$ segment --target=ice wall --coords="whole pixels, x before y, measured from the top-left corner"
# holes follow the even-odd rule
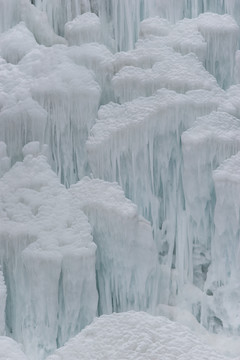
[[[159,295],[159,301],[165,303],[175,303],[176,287],[181,287],[188,278],[191,271],[191,249],[183,245],[186,239],[183,211],[185,207],[181,171],[181,162],[180,137],[181,132],[192,124],[197,116],[205,114],[217,108],[222,98],[222,93],[206,91],[193,91],[183,95],[163,89],[151,97],[137,99],[121,105],[111,103],[100,108],[97,121],[91,131],[87,144],[89,159],[94,176],[110,181],[117,181],[122,187],[127,197],[137,204],[141,214],[151,222],[155,241],[157,245],[159,260],[161,267],[160,285],[162,290]]]
[[[6,335],[5,334],[5,310],[7,293],[3,275],[2,271],[0,271],[0,336]]]
[[[199,118],[195,124],[188,130],[182,134],[183,168],[183,182],[188,229],[186,234],[189,245],[193,252],[193,281],[198,287],[203,289],[206,278],[209,265],[211,261],[211,243],[214,233],[214,225],[213,221],[216,196],[212,176],[212,170],[216,169],[221,162],[237,152],[240,148],[239,136],[240,134],[240,120],[225,112],[214,112],[204,117]],[[215,256],[213,252],[212,256]]]
[[[18,341],[23,343],[25,351],[34,359],[41,359],[78,332],[87,324],[91,322],[97,311],[97,298],[95,271],[95,255],[96,247],[92,241],[91,230],[86,218],[79,206],[79,202],[73,199],[49,167],[44,156],[40,154],[39,144],[35,142],[26,145],[23,150],[25,157],[23,162],[18,162],[0,180],[1,197],[0,220],[0,259],[7,290],[6,322],[7,333]]]
[[[70,190],[73,197],[79,200],[84,211],[88,217],[93,230],[93,239],[97,246],[97,259],[96,263],[97,279],[97,285],[99,293],[99,302],[98,309],[99,315],[125,311],[132,309],[139,310],[153,310],[157,304],[158,274],[158,264],[156,247],[152,237],[152,232],[150,224],[143,218],[138,215],[137,208],[130,200],[126,199],[122,190],[116,183],[110,183],[97,179],[85,178],[75,185],[72,185]]]
[[[6,145],[5,143],[1,141],[0,144],[0,177],[7,171],[9,170],[10,166],[10,159],[7,155],[6,149]]]
[[[216,195],[216,202],[214,218],[215,232],[211,244],[212,262],[209,270],[205,287],[206,291],[206,297],[203,308],[203,315],[202,320],[205,326],[208,326],[211,330],[220,332],[223,330],[228,333],[239,335],[239,298],[240,294],[239,279],[239,258],[240,254],[239,237],[239,229],[240,225],[239,221],[240,207],[239,191],[240,181],[240,153],[237,154],[226,160],[213,172],[213,177]]]
[[[108,0],[104,1],[98,0],[64,0],[60,2],[56,0],[32,0],[33,4],[40,10],[47,12],[48,20],[53,27],[56,33],[60,35],[64,35],[64,26],[67,22],[71,21],[79,15],[91,11],[95,13],[99,16],[105,36],[104,42],[115,51],[132,49],[138,37],[140,25],[140,21],[149,17],[157,16],[168,19],[172,24],[187,17],[188,18],[196,17],[203,12],[214,12],[219,14],[223,14],[227,13],[234,17],[239,24],[240,22],[240,12],[237,0],[193,0],[189,2],[188,0],[132,0],[130,4],[127,0]]]

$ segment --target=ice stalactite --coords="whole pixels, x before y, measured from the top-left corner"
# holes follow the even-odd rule
[[[159,301],[165,303],[174,303],[176,294],[189,276],[189,268],[191,261],[190,249],[183,245],[185,238],[185,228],[183,211],[185,207],[181,171],[181,153],[180,136],[183,130],[189,127],[200,114],[206,114],[217,108],[222,98],[222,93],[206,91],[193,91],[183,95],[163,89],[158,91],[156,95],[146,98],[140,98],[121,105],[111,103],[100,108],[97,121],[92,130],[87,145],[89,160],[94,176],[110,181],[117,181],[122,187],[127,197],[137,204],[141,214],[151,222],[158,251],[161,266],[160,285],[161,289]]]
[[[100,87],[96,81],[93,72],[78,64],[85,61],[81,49],[74,52],[74,48],[68,52],[68,46],[57,47],[54,52],[52,48],[37,46],[31,51],[16,65],[3,62],[1,69],[1,78],[0,82],[3,90],[2,109],[0,116],[1,140],[7,144],[12,163],[21,159],[21,149],[27,142],[36,140],[49,145],[49,161],[63,183],[69,186],[89,172],[86,156],[85,145],[90,129],[94,122],[99,104],[101,93]],[[99,69],[105,67],[105,72],[100,73],[102,82],[107,82],[106,75],[106,67],[103,61],[97,65]],[[89,67],[94,67],[94,63],[90,62]]]
[[[6,302],[7,292],[5,283],[2,271],[0,269],[0,336],[6,335],[5,334],[5,312]]]
[[[7,172],[10,168],[10,159],[7,154],[6,148],[7,148],[5,143],[1,141],[0,142],[0,177],[2,177],[5,172]]]
[[[203,290],[211,260],[216,255],[211,253],[211,244],[214,234],[214,212],[216,197],[212,174],[212,170],[216,169],[221,163],[221,162],[237,152],[240,148],[240,143],[239,139],[240,133],[240,120],[227,113],[221,112],[214,112],[206,116],[199,118],[195,124],[188,130],[182,134],[183,164],[183,182],[186,204],[187,223],[188,225],[186,235],[189,243],[193,250],[193,283]]]
[[[155,63],[152,68],[144,69],[138,67],[128,66],[124,67],[114,76],[112,81],[115,97],[120,103],[133,100],[135,98],[142,96],[149,96],[156,92],[159,88],[166,88],[170,90],[174,90],[180,93],[184,93],[190,90],[200,89],[204,89],[208,90],[217,89],[218,86],[215,78],[209,74],[200,62],[196,58],[192,53],[184,56],[164,46],[161,49],[162,58],[161,61]]]
[[[240,223],[240,160],[240,153],[237,154],[226,160],[213,172],[213,178],[216,196],[216,202],[214,220],[215,232],[211,244],[212,262],[210,266],[205,287],[206,291],[205,301],[203,303],[202,323],[213,332],[220,332],[224,331],[230,334],[239,335],[239,298],[240,294],[239,277],[239,269],[240,247],[239,235]],[[232,130],[238,137],[236,129],[232,128]]]
[[[7,106],[3,108],[0,114],[0,140],[4,141],[8,146],[8,154],[11,160],[12,165],[18,160],[22,160],[22,147],[30,141],[38,141],[43,145],[45,131],[47,120],[47,112],[35,101],[30,98],[25,98],[27,99],[18,102],[12,106]]]
[[[102,38],[100,21],[96,14],[88,12],[77,17],[72,21],[65,23],[65,37],[68,41],[68,45],[80,45],[84,43],[98,42],[101,43]]]
[[[78,199],[81,204],[83,210],[88,217],[93,230],[93,239],[97,246],[97,257],[96,261],[97,281],[97,285],[99,293],[99,315],[114,312],[122,312],[132,309],[146,311],[146,310],[153,311],[157,303],[158,275],[158,266],[156,245],[153,240],[151,226],[146,220],[138,215],[137,206],[125,197],[121,187],[115,183],[110,183],[97,179],[85,178],[78,183],[71,186],[70,190],[73,197]]]
[[[24,161],[16,163],[1,179],[1,206],[0,247],[1,251],[0,262],[7,288],[6,326],[8,335],[23,343],[26,353],[35,359],[43,358],[91,322],[97,311],[97,303],[98,297],[96,289],[95,266],[95,255],[96,247],[92,240],[91,229],[86,217],[79,206],[79,202],[74,200],[64,186],[60,184],[57,177],[50,168],[40,150],[39,143],[35,142],[26,145],[23,150],[25,155]]]

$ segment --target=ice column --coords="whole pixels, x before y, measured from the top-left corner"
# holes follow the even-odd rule
[[[77,200],[72,199],[65,187],[59,183],[57,176],[52,171],[41,151],[39,143],[35,142],[26,145],[23,150],[25,157],[23,162],[17,162],[0,180],[0,197],[1,201],[0,212],[0,262],[7,288],[6,324],[8,334],[18,341],[23,343],[25,351],[34,359],[42,359],[53,351],[91,322],[97,311],[97,303],[98,297],[96,289],[95,264],[95,257],[96,245],[92,242],[91,229],[86,217],[82,211]]]
[[[94,176],[110,181],[117,181],[123,188],[126,196],[136,203],[141,214],[151,222],[158,251],[162,274],[160,278],[162,282],[160,296],[161,302],[168,303],[170,295],[176,290],[171,289],[171,275],[177,265],[179,277],[177,281],[182,284],[188,276],[189,263],[191,255],[183,244],[185,237],[184,220],[180,217],[185,206],[182,186],[181,165],[181,156],[180,135],[182,131],[190,126],[198,115],[208,113],[217,107],[222,96],[215,92],[203,91],[193,91],[185,95],[165,90],[160,90],[153,97],[135,99],[131,102],[120,105],[111,103],[100,108],[97,121],[91,131],[87,144],[89,159]]]
[[[35,101],[29,97],[23,100],[18,101],[17,103],[12,106],[7,106],[3,108],[0,114],[0,140],[4,141],[7,145],[8,149],[8,154],[11,160],[12,165],[18,160],[22,160],[22,147],[30,141],[38,141],[43,145],[45,132],[47,121],[47,112]]]
[[[7,171],[9,170],[10,166],[10,159],[7,155],[6,148],[6,144],[4,142],[0,141],[0,177]]]
[[[240,220],[240,152],[225,161],[213,172],[213,177],[216,195],[216,202],[214,218],[215,232],[211,245],[212,263],[210,266],[205,287],[206,291],[206,297],[203,309],[202,323],[212,331],[217,332],[223,329],[228,333],[236,335],[240,335],[240,321],[239,316],[240,308],[238,299],[240,295],[239,261],[240,257],[240,242],[239,238]]]
[[[71,186],[71,192],[73,197],[78,199],[84,211],[88,217],[93,229],[93,239],[97,246],[97,260],[96,264],[97,276],[97,283],[99,294],[99,314],[126,311],[131,309],[138,310],[152,310],[156,305],[158,266],[156,245],[153,240],[151,226],[146,220],[138,215],[137,208],[130,200],[126,199],[120,186],[115,183],[110,183],[97,179],[85,178],[78,183]]]
[[[59,176],[61,182],[68,186],[76,181],[88,173],[88,165],[86,159],[85,143],[97,112],[101,93],[99,85],[95,82],[92,73],[84,67],[75,64],[68,60],[59,64],[47,77],[43,75],[34,81],[31,91],[34,99],[47,111],[48,115],[47,125],[45,135],[45,142],[49,145],[50,153],[50,163]],[[51,56],[49,60],[51,63]]]
[[[5,312],[6,300],[7,294],[6,287],[2,271],[0,269],[0,336],[6,335],[5,334]]]
[[[214,212],[216,197],[212,176],[212,170],[216,169],[223,160],[236,153],[240,148],[240,120],[225,112],[212,112],[211,114],[204,117],[199,118],[195,124],[188,130],[182,134],[182,138],[183,160],[184,164],[183,169],[183,182],[186,204],[187,221],[188,225],[187,235],[189,247],[193,247],[193,281],[199,288],[203,289],[211,259],[210,253],[211,249],[211,242],[214,232]]]

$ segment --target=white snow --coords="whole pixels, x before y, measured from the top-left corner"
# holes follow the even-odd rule
[[[210,347],[206,345],[187,328],[179,324],[170,321],[166,318],[162,317],[154,317],[148,314],[141,312],[137,313],[133,312],[128,312],[119,314],[105,315],[96,320],[62,348],[56,351],[55,354],[47,358],[47,360],[67,360],[70,358],[73,360],[79,359],[84,360],[101,359],[110,360],[129,360],[139,360],[163,358],[167,360],[173,359],[194,360],[204,359],[213,360],[226,360],[227,358],[217,353]]]
[[[12,339],[8,337],[0,336],[0,360],[29,360],[23,352],[20,344],[19,344]]]
[[[80,45],[84,43],[97,42],[101,42],[101,26],[100,21],[97,15],[93,13],[88,12],[77,17],[72,21],[65,23],[65,37],[68,41],[68,45]]]
[[[212,90],[218,86],[215,78],[208,73],[201,63],[196,58],[193,54],[188,54],[184,56],[180,54],[162,46],[161,49],[162,60],[154,64],[151,69],[146,69],[130,66],[123,67],[113,78],[112,82],[116,99],[121,103],[132,100],[135,98],[142,96],[149,96],[161,88],[165,88],[179,92],[184,93],[190,90],[199,89],[203,89]]]
[[[24,23],[25,22],[20,22],[19,24],[4,33],[0,34],[0,56],[4,58],[8,62],[15,64],[17,64],[22,58],[25,55],[37,45],[37,43],[32,33],[28,29]]]

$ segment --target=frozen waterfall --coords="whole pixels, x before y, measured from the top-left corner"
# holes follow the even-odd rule
[[[143,337],[159,338],[150,328],[167,327],[192,339],[189,343],[176,342],[191,353],[192,342],[201,349],[202,342],[229,344],[216,350],[230,356],[240,356],[240,330],[240,280],[239,276],[240,244],[240,38],[240,5],[238,0],[0,0],[0,357],[36,360],[68,358],[76,351],[87,351],[89,337],[110,321],[122,321],[121,329],[112,327],[112,339],[126,329],[130,333],[133,325],[138,324],[138,333],[133,342],[124,335],[129,346],[126,358],[132,350],[138,360],[149,342],[138,340]],[[196,333],[193,337],[183,328],[157,317],[163,315],[190,327]],[[145,320],[149,324],[145,333],[139,331]],[[175,352],[167,342],[169,356]],[[113,355],[106,351],[106,360]],[[155,345],[150,341],[153,354]],[[55,352],[67,342],[66,347]]]

